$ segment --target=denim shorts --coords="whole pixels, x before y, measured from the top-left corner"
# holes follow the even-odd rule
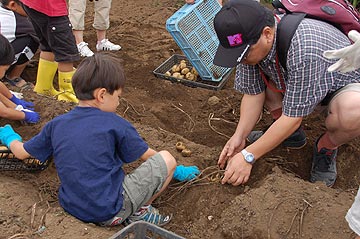
[[[30,8],[23,4],[23,7],[32,23],[35,31],[39,39],[40,43],[40,50],[47,52],[53,52],[55,56],[55,62],[74,62],[80,60],[80,56],[77,47],[76,43],[75,38],[72,32],[72,26],[69,20],[68,16],[64,16],[52,17],[46,15],[31,8]]]

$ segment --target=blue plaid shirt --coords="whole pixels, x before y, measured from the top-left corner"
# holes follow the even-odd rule
[[[324,98],[328,94],[333,92],[350,83],[360,82],[360,70],[348,73],[328,72],[327,68],[337,60],[327,60],[322,55],[325,50],[330,50],[342,48],[350,44],[349,39],[340,31],[331,25],[321,21],[305,18],[299,25],[294,35],[289,48],[287,58],[287,72],[280,66],[281,73],[286,87],[283,100],[283,112],[286,116],[293,117],[302,117],[310,114],[314,109]],[[236,67],[235,85],[235,89],[244,94],[254,95],[265,91],[266,85],[263,80],[260,73],[260,68],[276,85],[278,89],[281,89],[280,79],[278,73],[276,65],[276,38],[273,46],[267,57],[255,66],[240,64]]]

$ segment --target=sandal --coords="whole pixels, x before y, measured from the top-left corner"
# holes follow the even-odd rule
[[[13,79],[9,79],[6,75],[4,78],[10,85],[15,86],[21,89],[22,90],[33,89],[34,87],[35,86],[31,83],[26,81],[22,78],[21,77],[17,77]]]

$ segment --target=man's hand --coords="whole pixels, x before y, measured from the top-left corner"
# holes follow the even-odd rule
[[[218,164],[220,168],[224,168],[228,160],[237,153],[239,153],[245,146],[245,139],[241,139],[239,136],[234,134],[228,141],[224,147],[219,157]]]
[[[242,154],[241,153],[237,153],[236,155],[231,158],[228,162],[227,167],[226,167],[224,176],[221,182],[222,184],[229,183],[227,184],[232,184],[233,186],[237,186],[241,184],[245,184],[248,180],[250,176],[252,165],[246,162]]]
[[[10,144],[15,140],[22,141],[22,139],[20,135],[15,132],[11,126],[11,125],[8,124],[3,127],[0,127],[0,138],[1,142],[7,146],[9,148],[10,148]]]
[[[323,52],[323,56],[329,59],[340,59],[335,63],[328,68],[328,71],[333,72],[333,71],[348,72],[353,71],[360,68],[360,33],[355,30],[351,30],[348,34],[348,37],[354,42],[352,45],[336,50],[330,50]]]

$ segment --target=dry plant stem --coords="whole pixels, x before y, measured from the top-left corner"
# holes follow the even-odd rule
[[[189,129],[191,133],[192,131],[195,126],[195,122],[188,113],[187,113],[183,110],[172,103],[172,106],[186,115],[190,120],[192,124],[192,127],[191,125]]]
[[[213,119],[214,113],[210,113],[208,119],[208,124],[211,129],[218,134],[228,139],[231,137],[227,135],[216,130],[211,124],[211,120]]]
[[[299,212],[298,210],[297,210],[291,221],[291,223],[289,227],[289,228],[286,233],[286,237],[287,237],[291,230],[293,226],[295,219],[297,216]]]
[[[133,105],[127,100],[125,98],[121,98],[121,101],[124,101],[126,104],[126,108],[123,114],[125,115],[128,109],[131,107],[135,113],[139,116],[145,116],[143,115],[137,111]]]
[[[310,203],[309,203],[304,199],[303,199],[305,206],[303,210],[302,211],[300,218],[299,233],[300,238],[302,234],[303,220],[305,212],[309,206],[312,207]]]
[[[32,207],[31,217],[30,224],[30,228],[33,229],[35,228],[33,226],[34,224],[35,215],[36,211],[36,207],[37,203],[34,203]]]
[[[28,236],[32,234],[17,233],[19,234],[16,234],[6,239],[30,239]]]
[[[199,182],[205,179],[207,179],[211,176],[218,173],[224,172],[226,170],[218,170],[205,175],[202,177],[200,177],[204,172],[207,168],[206,169],[201,171],[199,175],[194,179],[184,182],[186,183],[181,182],[179,183],[183,183],[182,185],[175,187],[171,187],[173,188],[169,191],[176,191],[166,200],[164,201],[168,201],[170,200],[177,195],[183,191],[187,188],[194,186],[199,186]],[[211,183],[209,182],[205,183],[200,183],[206,185],[210,184]],[[216,182],[210,182],[212,183],[218,183]]]
[[[294,198],[287,198],[289,199],[285,199],[281,201],[274,207],[273,212],[270,217],[268,224],[268,239],[271,239],[270,229],[271,223],[275,213],[275,209],[276,211],[280,205],[285,202],[289,200],[294,200]]]
[[[46,215],[49,211],[51,209],[50,205],[48,201],[46,201],[48,207],[45,212],[42,216],[40,220],[40,224],[38,228],[40,229],[41,227],[45,225],[45,221]]]

